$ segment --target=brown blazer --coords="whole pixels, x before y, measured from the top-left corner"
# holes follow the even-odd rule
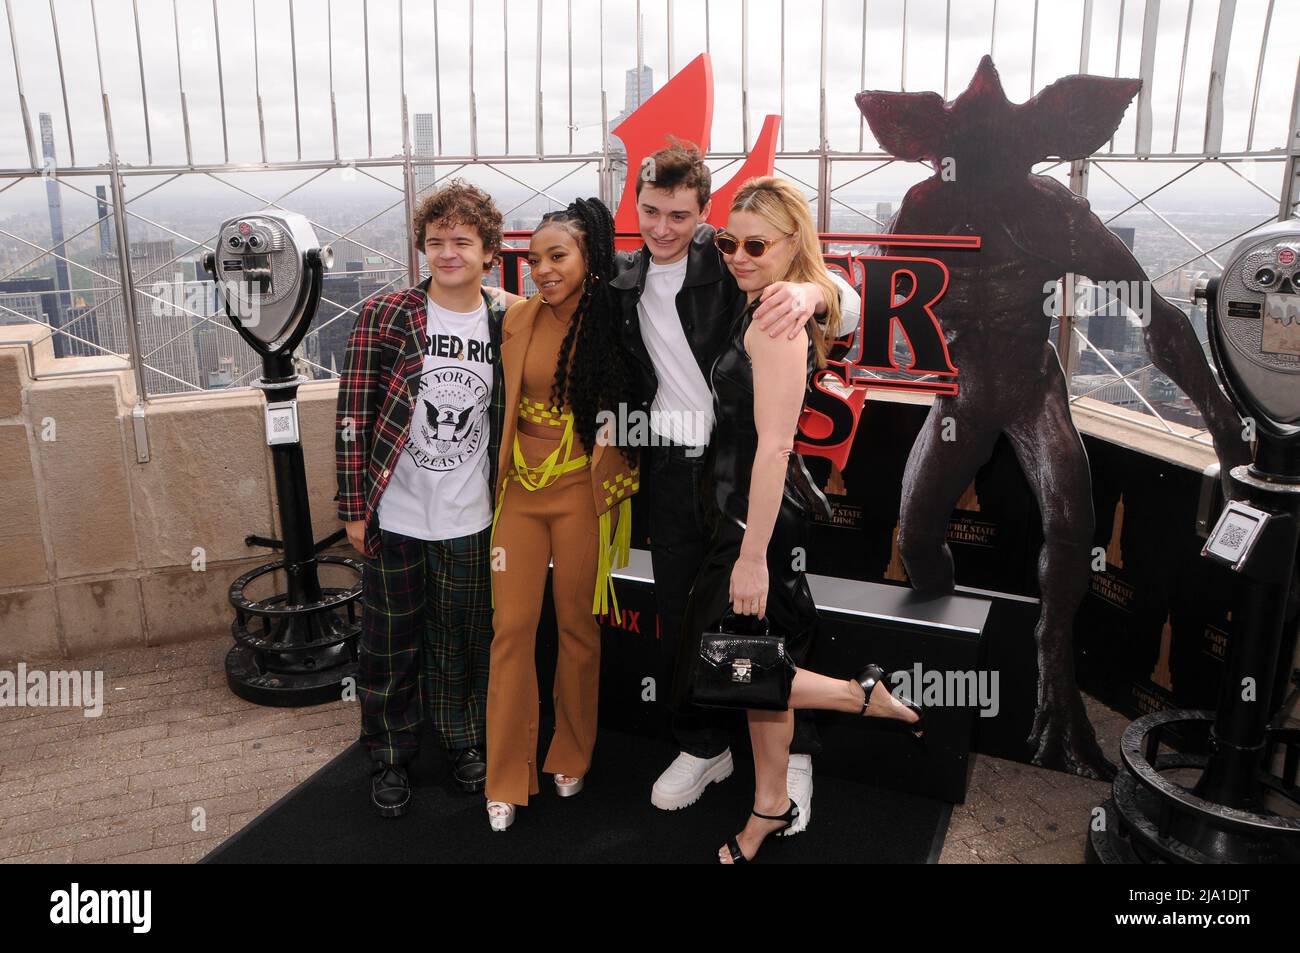
[[[501,352],[501,373],[504,377],[505,388],[504,419],[501,435],[495,492],[495,498],[499,503],[506,486],[506,477],[513,465],[513,448],[516,431],[524,362],[536,320],[545,303],[539,293],[517,302],[508,309],[503,322]],[[629,466],[619,447],[598,441],[589,463],[589,470],[596,516],[600,516],[637,492],[639,488],[639,470]],[[581,447],[581,440],[575,436],[575,448]]]

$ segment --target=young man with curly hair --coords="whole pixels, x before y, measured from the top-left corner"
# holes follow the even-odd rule
[[[371,802],[383,817],[404,815],[411,797],[407,767],[417,754],[421,722],[430,722],[447,752],[457,784],[466,791],[481,791],[486,777],[485,714],[492,629],[489,544],[504,401],[500,360],[503,311],[515,298],[484,287],[483,278],[495,263],[502,243],[502,216],[486,192],[456,179],[422,201],[412,221],[415,244],[427,258],[431,277],[417,286],[367,300],[348,341],[338,396],[336,439],[339,514],[351,543],[365,558],[358,694],[361,705],[361,739],[372,760]]]

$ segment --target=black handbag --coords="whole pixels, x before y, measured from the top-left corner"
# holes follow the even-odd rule
[[[729,607],[719,621],[716,629],[702,633],[697,662],[692,673],[691,702],[701,707],[776,710],[787,710],[794,667],[786,652],[784,636],[770,634],[767,620],[751,616],[736,616]]]

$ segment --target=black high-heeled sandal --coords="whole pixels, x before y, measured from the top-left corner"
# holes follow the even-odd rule
[[[763,843],[767,843],[767,840],[792,826],[799,813],[798,806],[790,798],[788,810],[783,815],[769,815],[751,811],[754,816],[764,819],[778,821],[785,821],[784,827],[778,828],[765,836]],[[737,837],[732,837],[726,845],[733,864],[751,862],[744,855],[738,843]]]
[[[918,716],[915,722],[906,722],[900,719],[882,716],[865,716],[876,683],[885,681],[886,672],[879,666],[871,662],[860,672],[855,681],[864,690],[864,700],[860,715],[871,718],[871,727],[883,730],[907,733],[916,742],[924,748],[925,742],[923,733],[925,716],[924,710],[910,699],[904,696],[896,696],[906,707]]]

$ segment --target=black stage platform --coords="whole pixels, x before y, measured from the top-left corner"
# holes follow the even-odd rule
[[[737,769],[730,779],[712,787],[696,805],[678,812],[662,812],[649,804],[649,791],[656,777],[676,753],[670,742],[607,730],[601,732],[585,790],[572,799],[557,798],[549,775],[542,776],[542,794],[519,812],[513,827],[503,833],[489,830],[482,796],[462,793],[453,786],[441,753],[428,743],[412,771],[414,792],[411,810],[400,819],[381,819],[369,805],[369,763],[358,744],[348,749],[207,856],[206,863],[716,863],[716,849],[743,826],[752,798],[753,776],[747,748],[733,747]],[[769,837],[756,861],[766,863],[935,863],[942,847],[951,807],[948,803],[815,772],[813,816],[808,830],[787,840]]]

